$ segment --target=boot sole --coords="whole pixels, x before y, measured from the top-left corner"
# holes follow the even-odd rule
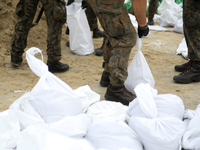
[[[65,70],[60,71],[54,70],[49,70],[49,72],[54,73],[60,73],[65,72],[69,70],[69,68],[68,68]]]
[[[200,76],[196,77],[192,80],[190,81],[181,80],[178,80],[174,78],[172,79],[176,82],[179,83],[186,84],[194,82],[199,82],[200,80]]]
[[[104,96],[106,100],[110,101],[119,102],[123,104],[124,105],[128,106],[129,104],[129,102],[128,101],[124,101],[120,99],[118,99],[114,97],[106,95]]]
[[[12,63],[12,66],[15,67],[19,67],[20,65],[21,64],[16,64]]]
[[[18,67],[22,64],[21,63],[17,64],[18,63],[12,63],[11,61],[12,66],[14,67]]]

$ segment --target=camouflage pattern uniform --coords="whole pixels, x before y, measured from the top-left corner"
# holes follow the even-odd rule
[[[149,19],[153,19],[154,18],[154,14],[156,14],[158,5],[158,0],[150,0],[148,10],[148,17]]]
[[[87,17],[88,22],[89,24],[91,32],[92,31],[98,27],[96,14],[95,13],[91,7],[89,4],[85,12]]]
[[[200,0],[184,0],[183,3],[183,24],[184,34],[186,41],[188,49],[188,56],[190,60],[200,61]]]
[[[43,5],[47,23],[48,27],[47,40],[47,50],[48,60],[51,61],[56,61],[61,59],[61,49],[60,42],[61,40],[62,26],[66,21],[66,14],[65,1],[63,0],[40,0]],[[20,0],[20,1],[17,5],[16,9],[16,13],[18,16],[17,22],[15,26],[15,30],[12,37],[11,42],[11,52],[13,57],[21,57],[27,45],[27,37],[33,21],[37,8],[37,7],[39,0]]]
[[[120,86],[124,85],[124,81],[126,80],[128,74],[127,71],[129,57],[131,50],[136,43],[136,32],[129,18],[127,11],[124,6],[122,0],[88,0],[87,2],[89,3],[98,17],[102,27],[104,30],[106,36],[106,40],[103,49],[103,55],[105,63],[104,68],[105,71],[110,72],[110,83],[115,86]]]

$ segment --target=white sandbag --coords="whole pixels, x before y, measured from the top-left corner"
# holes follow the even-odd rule
[[[31,104],[44,120],[47,123],[52,123],[57,121],[61,119],[66,116],[74,116],[82,112],[82,105],[80,101],[80,100],[76,94],[66,83],[61,80],[56,76],[50,72],[49,73],[48,68],[46,64],[42,61],[33,56],[37,53],[40,53],[42,57],[41,49],[40,51],[38,48],[33,47],[26,51],[26,58],[29,65],[29,66],[34,73],[40,77],[40,78],[38,82],[33,88],[30,93],[30,95],[35,99],[32,101],[30,101]]]
[[[195,150],[199,150],[200,148],[200,126],[199,124],[200,120],[200,116],[194,116],[196,117],[192,118],[193,119],[189,122],[187,130],[184,134],[182,140],[182,146],[184,149]]]
[[[20,126],[19,121],[13,110],[8,109],[8,110],[1,112],[0,113],[0,150],[10,150],[16,147],[17,142],[20,131]]]
[[[174,2],[173,1],[170,5],[170,10],[172,11],[173,15],[177,17],[178,19],[182,19],[183,8],[181,6]]]
[[[135,91],[138,101],[140,108],[145,116],[132,116],[129,120],[129,125],[137,134],[140,138],[143,143],[145,150],[178,150],[180,147],[180,141],[183,134],[185,130],[183,121],[175,117],[167,117],[159,118],[158,116],[158,112],[153,96],[155,94],[152,94],[150,85],[148,84],[138,84],[140,85],[136,86]]]
[[[82,86],[74,90],[74,91],[80,99],[81,101],[83,110],[81,111],[85,112],[86,112],[86,111],[90,105],[96,102],[100,101],[100,95],[97,93],[91,90],[91,88],[87,85],[83,86]]]
[[[44,121],[39,114],[30,103],[31,101],[35,101],[35,100],[30,94],[30,92],[28,92],[26,93],[15,101],[14,102],[14,103],[10,105],[9,109],[13,111],[16,115],[19,121],[20,125],[20,129],[22,130],[29,126],[30,125],[38,124],[42,124],[46,123]]]
[[[184,119],[189,119],[190,120],[197,116],[200,116],[200,104],[197,105],[195,110],[187,109],[185,111],[184,115]]]
[[[75,138],[70,138],[57,133],[50,130],[40,125],[34,125],[36,126],[31,125],[21,132],[19,139],[17,143],[17,149],[15,150],[95,150],[91,144],[87,141],[85,139]]]
[[[172,94],[160,94],[155,96],[154,97],[154,101],[155,99],[156,106],[158,113],[158,118],[165,117],[175,117],[181,120],[183,120],[183,119],[185,108],[184,104],[182,100],[179,96]]]
[[[143,148],[142,144],[137,135],[125,122],[121,121],[112,121],[108,119],[99,119],[92,123],[85,137],[96,149],[116,150],[124,149],[125,150],[129,149],[136,150],[143,150]]]
[[[141,47],[142,43],[141,39],[137,36],[137,38],[136,47],[137,51],[129,67],[128,68],[128,75],[127,79],[126,79],[124,84],[125,86],[130,92],[135,93],[134,90],[134,89],[138,84],[143,83],[149,83],[151,87],[153,87],[155,86],[155,82],[153,76],[146,60],[144,56],[141,51]]]
[[[88,22],[85,12],[85,9],[82,9],[81,6],[81,2],[75,2],[66,7],[67,9],[67,24],[70,31],[69,34],[70,48],[72,52],[78,55],[87,55],[93,53],[94,51],[93,41],[92,38]]]
[[[193,118],[198,117],[200,116],[200,104],[197,105],[195,110],[187,109],[186,109],[184,113],[184,117],[182,118],[184,118],[184,122],[186,126],[186,130],[187,130],[190,122]]]
[[[173,29],[173,31],[179,33],[183,34],[184,33],[183,30],[183,22],[182,17],[180,20],[179,18],[175,25]]]
[[[176,50],[176,54],[180,54],[186,59],[188,59],[188,50],[186,42],[184,37],[179,45],[178,49]]]
[[[85,136],[88,130],[88,129],[92,122],[92,117],[88,116],[90,115],[82,114],[80,114],[76,116],[67,116],[58,121],[47,125],[46,127],[52,131],[62,135],[65,136],[75,138],[81,138]]]
[[[139,117],[131,117],[129,121],[129,125],[137,134],[141,139],[145,148],[145,150],[178,150],[181,145],[180,141],[183,135],[184,131],[185,131],[183,122],[178,119],[174,117],[162,118],[154,118],[154,119]]]
[[[158,118],[169,117],[175,117],[181,120],[183,120],[184,113],[185,109],[182,99],[179,96],[171,94],[161,94],[157,95],[155,90],[154,94],[153,95],[153,99],[155,103],[157,110],[157,116]],[[127,115],[128,113],[128,117],[137,116],[145,117],[143,116],[145,116],[141,109],[139,105],[138,99],[137,98],[129,104],[128,110]]]
[[[170,9],[166,9],[168,10],[164,11],[162,15],[160,16],[159,23],[160,26],[170,26],[174,27],[178,19],[173,13]]]
[[[168,9],[170,9],[170,4],[174,2],[174,0],[163,0],[162,2],[157,9],[157,13],[160,15],[161,15]]]
[[[104,101],[100,101],[95,103],[90,106],[89,107],[86,113],[87,114],[91,115],[95,118],[109,118],[113,120],[121,121],[125,121],[126,120],[127,112],[128,107],[118,102],[107,101],[103,100]]]

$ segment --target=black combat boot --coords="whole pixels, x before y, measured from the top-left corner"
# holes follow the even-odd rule
[[[197,61],[193,61],[192,65],[193,66],[189,67],[180,74],[178,75],[173,77],[173,80],[178,83],[181,83],[185,84],[193,82],[199,82],[200,80],[200,60],[199,62]]]
[[[110,81],[109,77],[110,73],[105,71],[103,71],[100,82],[100,85],[103,87],[108,87],[109,83],[110,85]]]
[[[70,47],[70,41],[67,41],[66,44],[67,47]]]
[[[190,61],[181,65],[177,65],[173,68],[177,71],[180,72],[182,72],[193,65],[192,64],[193,61],[190,60]]]
[[[136,96],[130,92],[124,87],[126,86],[114,86],[111,84],[109,84],[105,95],[105,99],[111,101],[120,102],[125,105],[129,105],[130,102],[136,98]]]
[[[97,29],[96,27],[93,31],[93,38],[95,38],[104,37],[105,35],[104,31],[99,30],[98,26]]]
[[[22,56],[18,55],[13,55],[11,52],[11,64],[15,67],[21,66],[19,65],[21,64],[23,60]]]
[[[150,18],[148,18],[148,20],[147,24],[150,25],[154,25],[154,20]]]
[[[51,73],[55,73],[64,72],[68,70],[69,68],[70,67],[66,64],[60,63],[62,62],[57,61],[53,62],[55,61],[47,61],[48,68]]]
[[[98,56],[103,56],[103,52],[102,45],[100,48],[96,50],[95,55]]]

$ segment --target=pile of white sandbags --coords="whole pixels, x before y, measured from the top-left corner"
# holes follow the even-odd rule
[[[140,83],[134,88],[137,98],[132,101],[129,106],[125,106],[118,102],[108,101],[100,101],[100,95],[91,90],[89,86],[84,86],[77,89],[73,90],[66,84],[48,71],[44,63],[33,56],[36,53],[41,51],[36,48],[32,48],[27,51],[27,59],[31,69],[41,78],[31,92],[26,93],[12,104],[8,110],[0,113],[0,150],[53,150],[57,149],[74,150],[178,150],[182,147],[192,150],[199,149],[200,129],[199,125],[200,117],[200,106],[195,110],[184,110],[184,106],[180,97],[172,94],[158,94],[156,90],[148,83]]]

